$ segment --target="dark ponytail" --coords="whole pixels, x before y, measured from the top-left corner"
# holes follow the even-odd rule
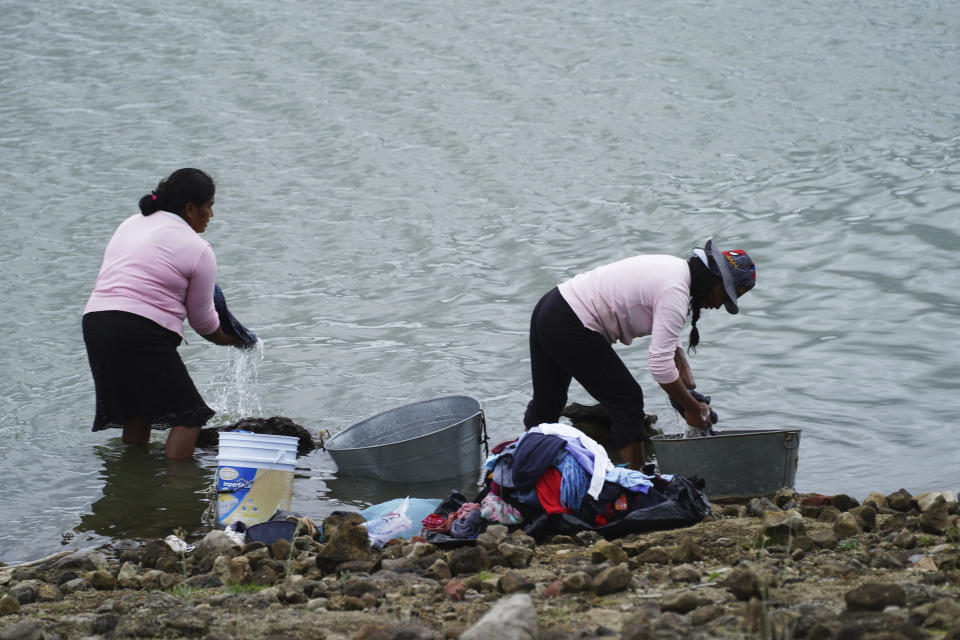
[[[215,184],[208,174],[198,169],[190,168],[183,168],[176,171],[166,178],[160,181],[155,189],[149,194],[143,196],[139,202],[140,211],[145,217],[161,210],[168,211],[182,216],[186,205],[190,203],[201,205],[206,203],[213,199],[215,191]]]
[[[698,256],[692,256],[688,261],[691,278],[690,292],[691,296],[689,309],[691,313],[691,329],[688,347],[688,352],[695,352],[700,340],[699,331],[696,325],[699,319],[704,300],[710,291],[721,279],[708,268]]]

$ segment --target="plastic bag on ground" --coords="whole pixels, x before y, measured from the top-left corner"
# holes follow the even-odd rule
[[[409,539],[420,533],[422,520],[433,512],[442,501],[438,499],[428,499],[412,498],[408,497],[401,499],[396,499],[368,507],[358,513],[367,520],[366,525],[372,546],[381,547],[393,538]]]

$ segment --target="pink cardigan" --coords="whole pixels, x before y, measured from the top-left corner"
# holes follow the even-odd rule
[[[640,255],[602,266],[575,276],[558,286],[560,293],[586,327],[603,335],[611,344],[617,340],[628,346],[637,337],[651,335],[648,364],[652,377],[659,383],[671,383],[678,379],[679,373],[674,361],[676,348],[681,344],[680,333],[685,323],[690,300],[690,276],[687,262],[680,258],[664,255]]]
[[[217,268],[216,260],[210,244],[199,236],[179,215],[160,210],[149,216],[133,215],[120,224],[107,246],[95,287],[83,313],[107,310],[125,311],[145,317],[184,337],[183,319],[188,318],[192,328],[200,335],[209,335],[219,327],[219,320],[213,304],[213,294]]]

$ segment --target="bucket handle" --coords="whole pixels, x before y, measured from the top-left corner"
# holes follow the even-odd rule
[[[798,441],[797,434],[793,432],[788,432],[784,434],[783,445],[785,449],[796,449],[798,446]]]
[[[486,428],[486,424],[485,415],[482,409],[479,413],[480,417],[481,427],[480,443],[484,445],[485,457],[489,457],[489,449],[488,445],[489,439]]]

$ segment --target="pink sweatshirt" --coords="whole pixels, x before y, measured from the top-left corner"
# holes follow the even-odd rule
[[[577,275],[558,286],[560,293],[586,327],[603,335],[611,344],[617,340],[628,346],[635,337],[651,335],[648,360],[649,371],[658,383],[670,383],[678,380],[679,372],[674,361],[676,348],[681,344],[680,333],[685,323],[690,300],[690,276],[687,262],[680,258],[664,255],[640,255],[602,266]]]
[[[219,320],[213,304],[213,295],[217,266],[215,256],[209,243],[203,239],[178,215],[162,210],[148,216],[133,215],[120,224],[107,246],[95,287],[83,313],[108,310],[126,311],[145,317],[184,337],[183,319],[188,318],[192,328],[201,335],[208,335],[218,328]]]

